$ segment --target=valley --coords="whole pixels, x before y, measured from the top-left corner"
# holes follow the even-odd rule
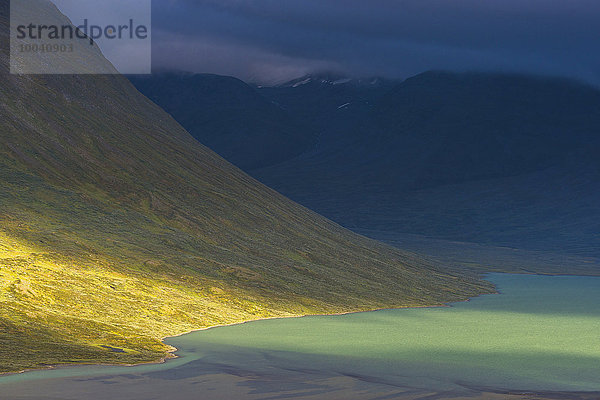
[[[170,351],[161,338],[212,326],[277,316],[293,316],[441,304],[495,291],[492,284],[483,281],[477,273],[449,271],[424,257],[394,248],[356,234],[269,189],[198,142],[163,110],[143,96],[122,75],[17,75],[8,73],[8,0],[0,0],[0,224],[0,373],[68,364],[126,364],[159,361]],[[62,24],[67,21],[54,5],[46,0],[29,0],[33,11],[43,12]],[[85,62],[109,68],[110,64],[97,47],[89,47]]]
[[[28,68],[48,66],[48,54],[32,55],[31,65],[11,65],[10,18],[43,16],[61,26],[72,22],[49,0],[21,0],[11,15],[8,0],[0,0],[0,397],[11,400],[88,399],[257,399],[434,399],[589,400],[599,398],[600,247],[600,90],[593,83],[539,73],[426,71],[414,75],[329,72],[318,58],[300,58],[313,67],[269,69],[268,62],[292,62],[279,54],[268,60],[246,53],[246,41],[224,58],[242,53],[268,63],[250,68],[244,60],[230,70],[266,68],[273,73],[268,83],[209,73],[190,73],[167,68],[150,75],[122,75],[103,53],[101,41],[85,43],[78,58],[58,57],[55,72],[77,65],[81,74],[28,74]],[[269,14],[239,2],[209,2],[211,17],[243,21],[257,17],[274,25],[282,10]],[[189,57],[212,50],[184,40]],[[177,1],[154,18],[161,24],[168,12],[190,6]],[[181,16],[195,28],[203,13]],[[301,70],[292,81],[274,79]],[[205,27],[231,27],[219,22]]]

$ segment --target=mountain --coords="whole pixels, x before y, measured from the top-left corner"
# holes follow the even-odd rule
[[[153,75],[127,76],[139,91],[167,111],[199,141],[245,171],[250,171],[279,164],[312,151],[324,145],[323,141],[352,140],[346,133],[363,122],[377,100],[393,86],[393,82],[379,78],[353,79],[334,74],[324,73],[308,75],[274,86],[252,86],[232,77],[214,75],[164,71]]]
[[[438,304],[492,291],[491,285],[463,271],[442,268],[430,261],[355,234],[293,202],[250,177],[195,140],[174,119],[140,93],[120,75],[8,75],[8,1],[0,0],[0,191],[0,372],[67,363],[126,363],[152,361],[165,356],[166,347],[160,338],[204,327],[267,317],[353,311],[379,308]],[[67,21],[47,0],[30,0],[31,8]],[[108,64],[95,46],[86,62]]]
[[[342,145],[351,145],[367,128],[365,124],[377,101],[393,87],[395,82],[379,78],[358,79],[327,73],[308,75],[273,87],[258,87],[258,93],[278,105],[292,115],[300,119],[318,133],[318,142],[316,146],[303,154],[329,147],[338,148]]]
[[[442,240],[467,242],[535,251],[549,251],[584,257],[600,258],[600,212],[599,165],[597,156],[600,142],[600,90],[574,81],[511,74],[427,72],[401,82],[378,79],[351,79],[333,74],[307,75],[280,85],[255,88],[255,94],[281,109],[293,119],[303,121],[315,145],[301,148],[296,155],[282,148],[279,163],[267,158],[261,168],[244,167],[245,171],[281,193],[351,229],[395,244],[400,236],[415,235]],[[246,152],[224,143],[228,159],[233,160]],[[262,140],[250,135],[252,141],[268,147]],[[194,127],[180,120],[189,130]]]
[[[600,166],[597,155],[600,145],[600,90],[567,80],[515,75],[429,72],[399,83],[375,100],[371,109],[348,129],[344,140],[339,132],[329,135],[335,140],[323,140],[316,150],[276,166],[250,171],[253,176],[295,200],[350,228],[381,238],[394,234],[416,234],[433,238],[536,250],[564,252],[589,257],[600,257]],[[335,133],[340,125],[327,131]]]
[[[148,76],[130,76],[129,78],[136,88],[174,117],[198,140],[237,166],[244,169],[253,169],[275,164],[298,155],[314,146],[316,139],[316,132],[312,131],[301,119],[295,118],[272,102],[257,93],[255,89],[235,78],[206,74],[165,73]]]
[[[600,126],[600,90],[565,80],[504,75],[427,73],[406,81],[383,97],[374,116],[380,134],[378,139],[386,146],[393,142],[397,149],[419,136],[422,146],[418,148],[419,158],[410,161],[411,167],[417,165],[420,171],[413,181],[414,186],[434,185],[490,178],[508,177],[542,170],[559,165],[574,156],[592,159],[600,145],[598,130]]]

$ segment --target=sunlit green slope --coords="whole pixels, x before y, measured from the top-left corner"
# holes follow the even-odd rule
[[[12,371],[49,364],[80,362],[136,362],[156,360],[166,354],[160,338],[203,327],[265,317],[437,304],[491,291],[490,285],[472,277],[458,276],[417,257],[355,235],[261,185],[194,140],[164,112],[141,95],[121,76],[15,76],[7,74],[7,0],[1,0],[0,140],[0,371]],[[105,62],[99,53],[90,62]]]

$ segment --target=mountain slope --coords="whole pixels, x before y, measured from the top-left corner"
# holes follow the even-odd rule
[[[440,239],[465,241],[534,250],[553,251],[596,257],[600,257],[600,166],[597,155],[600,148],[600,90],[565,80],[494,74],[460,74],[429,72],[407,80],[381,96],[356,129],[347,132],[353,141],[322,141],[323,145],[311,153],[276,166],[250,171],[252,175],[291,198],[352,229],[386,232],[379,239],[394,233],[418,234]]]
[[[199,141],[245,171],[249,171],[275,165],[313,152],[318,148],[334,141],[352,142],[355,138],[348,131],[360,131],[361,127],[376,101],[392,87],[393,82],[375,78],[366,80],[345,78],[329,74],[310,75],[273,87],[251,86],[235,78],[208,74],[195,74],[172,72],[164,72],[146,76],[128,76],[138,90],[167,111]]]
[[[87,362],[138,362],[155,360],[166,353],[160,338],[198,328],[265,317],[437,304],[491,291],[491,286],[475,278],[444,270],[423,259],[354,234],[279,195],[248,176],[193,139],[171,117],[139,93],[122,76],[20,76],[7,74],[8,1],[0,0],[0,20],[0,135],[0,372],[62,363]],[[44,0],[32,0],[31,5],[63,17]],[[90,62],[106,62],[98,52]]]
[[[272,165],[293,157],[309,149],[315,144],[316,134],[298,119],[291,117],[287,112],[258,94],[254,89],[238,79],[208,74],[163,73],[151,76],[134,76],[128,77],[136,88],[169,113],[189,130],[192,136],[234,164],[244,169],[252,169]]]

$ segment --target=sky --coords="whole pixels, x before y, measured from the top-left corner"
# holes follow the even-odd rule
[[[307,73],[329,71],[351,76],[379,76],[403,79],[427,70],[482,71],[519,72],[570,77],[600,85],[600,1],[596,0],[153,0],[153,66],[155,70],[168,69],[222,74],[260,83],[279,82],[301,76]]]

